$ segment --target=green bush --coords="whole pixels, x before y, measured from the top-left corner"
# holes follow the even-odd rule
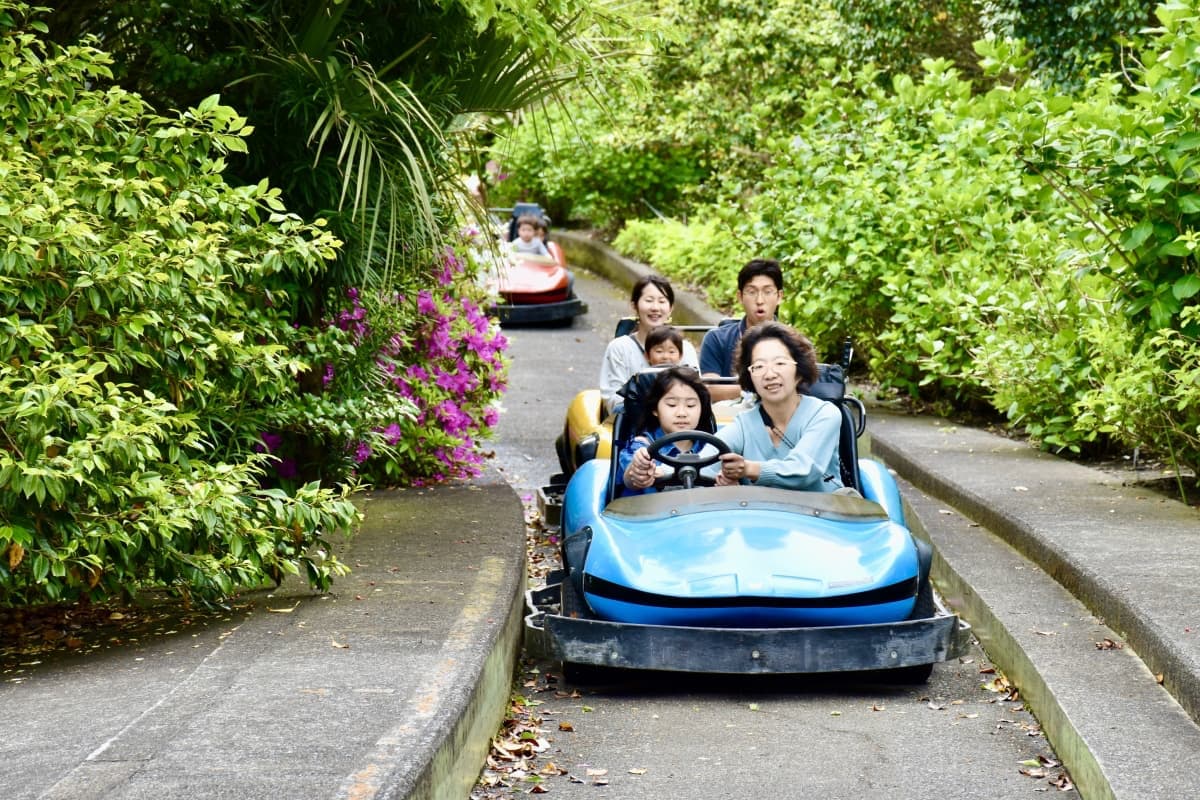
[[[673,278],[727,287],[739,258],[721,268],[727,241],[742,253],[778,257],[785,266],[788,290],[781,316],[810,333],[822,353],[836,353],[844,336],[854,337],[877,382],[945,410],[997,410],[1049,447],[1076,451],[1142,443],[1182,466],[1194,466],[1200,384],[1194,379],[1200,351],[1200,170],[1200,120],[1195,101],[1200,73],[1200,2],[1189,0],[1158,5],[1162,29],[1138,45],[1141,64],[1086,80],[1092,54],[1110,49],[1106,33],[1135,25],[1146,8],[1112,0],[1097,0],[1043,14],[1046,19],[1084,9],[1111,11],[1109,19],[1089,14],[1072,21],[1074,34],[1047,30],[1032,50],[1002,39],[975,42],[981,81],[970,82],[947,60],[924,60],[915,77],[818,59],[814,68],[780,78],[774,67],[805,51],[788,45],[778,63],[755,37],[771,29],[781,3],[739,14],[747,38],[720,23],[698,20],[673,4],[668,11],[695,23],[656,79],[708,104],[678,116],[666,102],[663,121],[618,116],[627,137],[669,130],[694,145],[711,172],[704,185],[681,188],[693,225],[674,222],[631,223],[616,243]],[[964,22],[938,16],[964,14],[971,3],[874,4],[837,0],[852,29],[896,17],[909,27],[876,31],[875,46],[900,47],[910,29],[921,42],[958,47],[931,35]],[[751,80],[728,85],[723,54],[712,73],[688,58],[687,47],[721,41],[764,75],[760,94]],[[1039,78],[1050,73],[1046,60],[1070,39],[1073,48],[1063,64],[1070,92]],[[796,18],[825,20],[826,3],[811,3]],[[784,124],[768,125],[751,108],[776,108]],[[740,160],[735,167],[708,163],[714,152]],[[990,3],[997,27],[1012,3]],[[1029,5],[1023,25],[1038,27],[1039,11]],[[716,18],[719,0],[694,7]],[[747,150],[747,129],[764,131]]]
[[[614,241],[614,248],[626,255],[652,265],[655,269],[703,293],[712,304],[728,309],[732,308],[737,272],[750,257],[747,248],[732,236],[730,226],[712,215],[699,222],[685,224],[674,220],[630,221]]]
[[[1180,472],[1191,471],[1195,484],[1200,472],[1200,349],[1196,339],[1176,330],[1162,329],[1138,344],[1128,330],[1097,322],[1081,332],[1081,340],[1090,346],[1091,366],[1094,373],[1093,389],[1077,403],[1081,425],[1100,433],[1114,436],[1131,447],[1142,445],[1159,455]],[[1200,323],[1200,307],[1193,306],[1183,310],[1184,324]]]
[[[149,581],[198,600],[219,600],[239,588],[303,571],[314,586],[324,588],[343,567],[330,553],[326,536],[359,518],[344,489],[332,490],[313,482],[285,491],[262,484],[272,457],[256,451],[262,436],[303,402],[299,377],[319,373],[323,347],[338,345],[338,333],[321,346],[291,324],[291,309],[299,300],[277,276],[315,276],[333,256],[338,243],[326,232],[285,213],[275,192],[264,184],[230,188],[222,179],[223,154],[244,149],[245,121],[212,98],[174,118],[155,116],[135,94],[87,88],[109,76],[105,56],[87,46],[48,51],[35,34],[14,28],[24,8],[6,4],[0,41],[0,237],[0,467],[0,603],[127,595]]]
[[[569,114],[557,106],[539,112],[514,129],[493,148],[500,165],[500,178],[490,187],[489,202],[502,206],[525,200],[541,203],[557,223],[573,218],[585,218],[598,227],[614,230],[625,220],[649,216],[656,210],[668,214],[680,212],[683,187],[699,182],[705,173],[695,152],[682,142],[662,134],[633,127],[611,129],[613,109],[603,110],[592,100],[583,100]]]

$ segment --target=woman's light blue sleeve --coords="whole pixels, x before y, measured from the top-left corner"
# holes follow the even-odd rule
[[[748,412],[744,412],[737,416],[730,422],[719,429],[716,433],[716,437],[725,442],[733,453],[745,454],[745,435],[744,426],[742,418]]]
[[[716,462],[705,467],[701,471],[701,475],[708,478],[715,479],[720,470],[722,465],[718,459]],[[706,457],[714,455],[719,451],[712,445],[706,444],[699,452],[699,456]]]
[[[745,423],[743,417],[751,411],[744,411],[732,419],[734,420],[716,432],[716,437],[729,446],[731,452],[741,453],[745,456],[746,446]],[[700,474],[715,478],[721,469],[721,462],[717,462],[709,467],[702,469]],[[756,406],[753,413],[758,414]]]

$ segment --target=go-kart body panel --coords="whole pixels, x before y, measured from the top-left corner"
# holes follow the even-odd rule
[[[606,503],[610,462],[595,458],[581,465],[562,491],[561,526],[565,569],[546,587],[528,594],[527,634],[534,650],[570,663],[652,670],[740,673],[803,673],[917,668],[964,654],[970,643],[969,627],[945,612],[914,620],[920,592],[928,592],[929,563],[904,525],[894,480],[878,463],[863,459],[865,498],[748,486],[684,489],[620,498]]]
[[[879,504],[859,498],[749,486],[698,488],[620,498],[599,509],[594,498],[603,497],[609,464],[602,459],[585,463],[567,486],[562,517],[569,571],[588,606],[603,618],[634,623],[702,626],[781,627],[866,623],[905,620],[914,608],[919,570],[916,549],[907,530],[891,521]],[[586,540],[584,561],[578,561],[579,547]]]
[[[553,257],[514,253],[512,260],[504,260],[497,266],[495,274],[489,278],[489,287],[500,299],[495,306],[495,312],[501,322],[519,323],[544,322],[567,319],[586,313],[587,307],[573,292],[571,277],[561,250],[556,243],[549,243]]]
[[[571,473],[580,464],[592,458],[607,459],[611,457],[612,424],[608,419],[600,391],[596,388],[579,392],[571,402],[568,408],[564,432],[564,442],[569,444],[571,451],[568,457],[572,464]]]

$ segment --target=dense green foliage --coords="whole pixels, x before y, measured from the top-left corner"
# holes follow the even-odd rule
[[[557,220],[575,215],[603,228],[616,229],[623,220],[657,215],[685,216],[689,205],[738,195],[757,184],[769,159],[766,145],[776,131],[786,129],[804,116],[802,77],[819,72],[820,62],[837,54],[836,18],[819,3],[793,0],[758,5],[730,0],[705,0],[701,3],[660,0],[658,16],[682,37],[663,41],[655,61],[634,60],[626,64],[627,83],[598,102],[595,97],[580,93],[571,105],[531,117],[496,144],[495,155],[506,178],[495,187],[492,197],[502,203],[528,198],[546,203]]]
[[[153,115],[139,98],[119,89],[104,91],[86,88],[109,70],[104,56],[86,46],[48,52],[34,33],[9,30],[19,9],[4,9],[0,77],[0,226],[5,240],[0,266],[0,603],[127,593],[146,580],[204,601],[223,597],[236,588],[304,570],[312,584],[323,589],[342,567],[330,554],[326,536],[355,522],[358,514],[345,495],[310,482],[288,492],[260,487],[269,456],[255,452],[261,432],[283,424],[301,402],[297,378],[340,344],[336,335],[314,344],[292,326],[286,290],[264,288],[273,275],[317,273],[332,259],[338,242],[327,232],[285,213],[277,192],[263,183],[234,189],[223,180],[224,154],[244,149],[245,119],[211,100],[173,118]],[[405,411],[376,403],[359,409],[366,418]]]
[[[622,47],[647,24],[634,4],[577,0],[444,0],[398,3],[391,0],[203,0],[191,3],[163,3],[156,0],[76,0],[58,4],[49,18],[53,35],[64,44],[93,33],[115,54],[114,75],[120,85],[137,92],[159,108],[185,107],[215,93],[241,112],[255,129],[247,156],[231,161],[237,180],[254,183],[264,176],[281,189],[287,206],[306,218],[323,217],[347,247],[313,292],[314,319],[326,292],[350,286],[387,287],[396,272],[401,282],[424,274],[445,244],[454,244],[457,216],[465,210],[461,175],[474,170],[467,133],[496,115],[514,112],[605,69],[605,53]]]
[[[52,37],[65,45],[92,34],[114,55],[111,82],[140,94],[159,109],[188,107],[216,94],[246,118],[246,148],[229,156],[228,181],[256,185],[265,176],[288,208],[306,219],[320,218],[344,245],[323,271],[283,270],[266,277],[264,287],[288,302],[293,320],[314,338],[313,347],[333,355],[300,377],[304,396],[291,414],[266,431],[270,451],[281,459],[274,477],[288,485],[314,477],[335,481],[352,469],[379,483],[410,483],[478,473],[479,443],[495,423],[493,404],[504,386],[503,337],[485,321],[478,277],[484,266],[458,237],[463,221],[482,211],[469,200],[462,177],[476,168],[474,132],[496,117],[546,99],[570,82],[587,82],[606,68],[605,54],[640,36],[636,4],[574,0],[444,0],[407,4],[380,0],[201,0],[187,4],[151,0],[73,0],[58,4],[48,16]],[[386,402],[394,411],[382,416],[364,413],[364,406]],[[386,398],[364,397],[382,386]],[[457,266],[445,281],[447,258]]]
[[[1101,66],[1114,68],[1135,67],[1135,58],[1121,52],[1122,44],[1136,41],[1143,30],[1156,24],[1154,11],[1157,4],[1136,0],[1073,0],[1067,3],[1056,0],[976,0],[987,32],[996,37],[1023,40],[1032,57],[1030,66],[1036,75],[1060,86],[1078,87]]]
[[[569,0],[456,0],[415,4],[318,0],[303,7],[274,0],[212,0],[182,4],[88,0],[60,4],[41,22],[22,3],[2,1],[0,11],[4,132],[0,139],[0,226],[7,234],[0,285],[0,603],[108,597],[154,584],[205,602],[300,571],[320,590],[345,568],[330,553],[327,536],[359,518],[348,497],[363,481],[415,484],[479,474],[479,441],[494,427],[505,378],[504,338],[487,315],[479,234],[462,234],[462,135],[477,114],[510,112],[598,69],[605,49],[590,37],[626,31],[623,7]]]
[[[1076,88],[1105,66],[1119,66],[1126,59],[1132,67],[1135,56],[1121,50],[1135,42],[1143,29],[1154,24],[1153,5],[1137,0],[895,0],[831,0],[848,28],[844,41],[853,63],[874,63],[887,73],[904,72],[918,76],[923,60],[943,58],[952,62],[962,74],[978,79],[979,69],[972,44],[980,38],[1022,40],[1031,56],[1028,65],[1034,75],[1051,84]]]
[[[731,235],[735,223],[715,215],[687,224],[672,220],[650,223],[630,219],[613,243],[622,253],[642,262],[668,266],[672,278],[694,288],[717,306],[729,306],[735,302],[733,295],[736,288],[727,283],[729,265],[744,263],[752,256],[752,250]]]
[[[630,221],[616,242],[668,274],[690,281],[698,271],[706,285],[731,286],[742,262],[732,252],[778,256],[785,264],[789,292],[781,313],[811,335],[824,353],[835,354],[842,337],[853,335],[880,385],[946,409],[997,410],[1049,447],[1076,450],[1119,444],[1146,447],[1180,467],[1200,467],[1200,414],[1197,241],[1200,126],[1195,110],[1200,59],[1200,13],[1194,0],[1159,5],[1161,29],[1137,44],[1140,65],[1127,60],[1123,71],[1099,72],[1092,57],[1109,46],[1111,34],[1140,26],[1131,4],[1080,3],[1072,34],[1050,29],[1058,11],[1027,2],[1009,8],[1008,25],[1028,27],[1032,48],[998,39],[976,42],[977,63],[964,74],[959,51],[891,71],[825,59],[787,81],[801,114],[781,126],[761,125],[755,152],[709,164],[704,185],[672,187],[682,199],[676,221]],[[836,2],[839,36],[853,37],[886,18],[897,26],[877,29],[875,48],[922,54],[921,42],[949,24],[965,31],[999,26],[1001,3],[979,5],[970,24],[952,17],[970,13],[969,3],[920,4]],[[739,126],[755,102],[730,99],[706,108],[731,141],[740,141]],[[801,19],[826,26],[829,8],[816,2],[792,5]],[[659,131],[634,116],[617,117],[623,137]],[[692,18],[684,48],[704,40],[711,22]],[[1078,46],[1057,63],[1049,57],[1069,34]],[[656,87],[665,96],[688,87],[683,83]],[[747,51],[761,29],[745,27]],[[661,246],[691,235],[691,247]],[[724,84],[714,78],[710,97]]]

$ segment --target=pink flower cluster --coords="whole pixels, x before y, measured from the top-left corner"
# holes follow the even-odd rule
[[[484,459],[478,448],[478,440],[495,426],[499,417],[493,403],[506,388],[505,337],[496,330],[478,302],[465,288],[472,285],[458,256],[448,247],[436,271],[437,289],[420,289],[416,294],[412,328],[394,334],[380,350],[379,363],[395,393],[413,402],[417,409],[416,421],[401,420],[377,431],[393,447],[408,438],[416,446],[407,448],[401,463],[394,463],[389,477],[416,485],[478,475]],[[367,331],[356,293],[351,297],[351,308],[338,314],[338,326],[352,332]],[[362,466],[373,455],[360,445],[355,450],[355,461]],[[408,302],[401,295],[395,296],[398,303]],[[371,473],[371,463],[361,468]]]

